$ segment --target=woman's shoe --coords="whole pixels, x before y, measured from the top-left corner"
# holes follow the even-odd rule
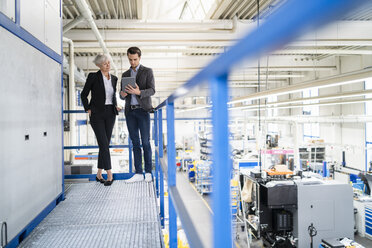
[[[96,181],[101,183],[105,183],[105,180],[103,178],[99,179],[96,175]]]
[[[112,182],[113,184],[114,179],[113,179],[110,181],[106,180],[104,183],[104,186],[111,186]]]

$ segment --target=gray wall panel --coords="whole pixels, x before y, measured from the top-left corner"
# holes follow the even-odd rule
[[[34,218],[53,200],[62,192],[62,153],[61,86],[61,65],[56,62],[4,29],[0,27],[0,51],[8,51],[0,55],[0,177],[0,221],[5,220],[8,224],[8,239],[11,239]],[[25,135],[29,135],[30,139],[26,142]],[[43,136],[46,131],[48,136]]]

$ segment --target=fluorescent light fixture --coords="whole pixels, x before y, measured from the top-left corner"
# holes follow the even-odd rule
[[[367,98],[365,99],[354,100],[346,101],[329,102],[315,103],[314,103],[298,105],[293,105],[274,107],[269,107],[261,106],[260,110],[273,109],[283,109],[296,108],[300,108],[310,106],[327,106],[332,105],[351,104],[362,103],[372,101],[372,98]],[[243,111],[257,111],[260,109],[256,108],[251,108],[253,109],[243,109]],[[237,109],[232,109],[235,110]]]
[[[236,98],[229,102],[229,104],[243,102],[248,100],[252,100],[266,98],[269,96],[275,96],[293,93],[302,91],[306,89],[317,88],[321,88],[337,86],[348,84],[357,83],[372,79],[372,67],[367,69],[361,70],[349,73],[347,73],[321,79],[309,81],[302,83],[287,86],[273,89],[265,91],[254,93],[250,95],[243,97]]]
[[[306,98],[296,99],[274,102],[268,102],[260,105],[261,107],[270,106],[277,106],[287,104],[300,103],[298,102],[317,101],[322,100],[337,99],[342,98],[357,97],[372,94],[372,88],[371,90],[367,90],[354,92],[343,92],[338,94],[319,96]],[[231,107],[231,109],[247,109],[254,108],[258,107],[258,103],[253,105],[245,106]]]

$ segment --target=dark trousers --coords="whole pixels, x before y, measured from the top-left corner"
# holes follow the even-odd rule
[[[137,108],[139,109],[129,110],[126,114],[126,120],[127,126],[129,133],[130,138],[133,144],[134,163],[135,167],[136,173],[143,173],[142,164],[142,155],[140,139],[141,134],[141,139],[144,156],[145,168],[145,173],[151,173],[152,169],[152,154],[150,142],[150,114],[146,111],[141,108]]]
[[[105,109],[104,112],[92,113],[90,118],[90,122],[96,136],[97,142],[99,147],[98,164],[99,169],[111,170],[111,163],[109,147],[111,137],[116,118],[116,114],[115,114],[113,105],[105,105]]]

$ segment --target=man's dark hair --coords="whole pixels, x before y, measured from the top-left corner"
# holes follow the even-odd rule
[[[137,47],[130,47],[129,49],[128,47],[127,54],[127,55],[130,54],[135,55],[133,54],[138,54],[139,57],[141,57],[141,50]]]

